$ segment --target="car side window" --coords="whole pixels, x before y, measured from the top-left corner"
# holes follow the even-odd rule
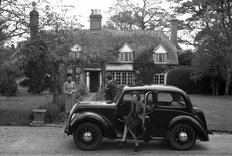
[[[173,100],[171,106],[173,107],[182,108],[186,106],[186,103],[182,95],[178,93],[172,93]]]
[[[131,93],[132,95],[133,91],[126,91],[128,92],[124,93],[123,98],[122,97],[123,101],[131,101],[132,100]],[[145,91],[136,91],[138,92],[140,96],[140,100],[144,102]]]
[[[157,93],[157,102],[158,106],[163,107],[179,108],[184,108],[186,105],[186,103],[182,95],[178,93],[172,92],[161,92]]]
[[[123,101],[131,101],[131,92],[126,92],[123,96]]]

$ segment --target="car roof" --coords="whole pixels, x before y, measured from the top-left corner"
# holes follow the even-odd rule
[[[131,86],[133,87],[126,86],[125,85],[124,90],[148,90],[163,91],[169,91],[180,92],[185,94],[186,93],[182,90],[174,86],[168,85],[144,85],[142,86]]]

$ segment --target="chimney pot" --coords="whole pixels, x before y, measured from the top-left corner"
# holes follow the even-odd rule
[[[90,30],[101,30],[102,28],[101,24],[102,20],[102,18],[101,11],[98,9],[93,9],[91,10],[90,21]]]

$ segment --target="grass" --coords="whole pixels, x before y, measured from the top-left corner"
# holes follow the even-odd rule
[[[38,108],[43,105],[52,102],[52,95],[22,95],[20,96],[12,97],[8,98],[0,96],[0,125],[27,125],[32,121],[29,117],[31,114],[33,109]],[[209,130],[217,131],[232,132],[232,96],[219,96],[197,95],[189,95],[191,100],[193,104],[197,106],[204,111],[206,118]]]
[[[209,130],[217,131],[232,132],[232,96],[217,96],[197,95],[190,95],[190,98],[193,104],[197,106],[204,111],[206,118]]]
[[[2,96],[0,96],[0,125],[29,125],[32,119],[30,117],[31,113],[32,115],[32,110],[52,101],[52,95],[22,95],[24,96],[20,96],[10,97],[9,98]]]

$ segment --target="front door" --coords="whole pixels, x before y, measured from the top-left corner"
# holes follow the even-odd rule
[[[93,71],[91,72],[90,73],[90,92],[97,92],[98,91],[100,82],[98,81],[100,81],[99,78],[100,75],[98,71]]]

